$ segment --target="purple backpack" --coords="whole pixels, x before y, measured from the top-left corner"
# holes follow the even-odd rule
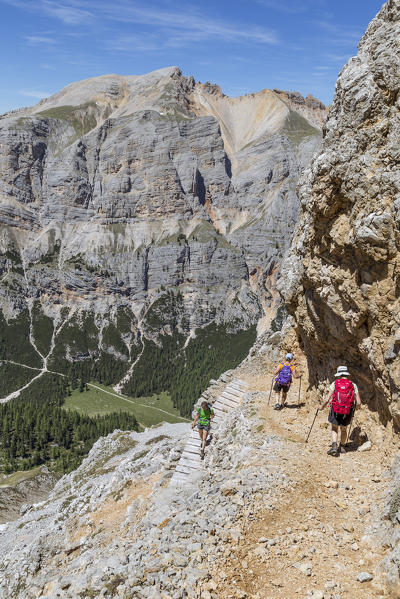
[[[290,365],[286,365],[282,362],[282,367],[280,371],[276,380],[278,384],[287,386],[288,385],[292,382],[292,372],[291,367]]]

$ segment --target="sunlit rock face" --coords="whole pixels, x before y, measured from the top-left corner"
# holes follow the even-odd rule
[[[307,354],[315,385],[331,377],[339,364],[347,364],[354,378],[360,385],[362,396],[385,422],[392,416],[397,427],[400,423],[399,393],[400,367],[399,295],[400,239],[400,172],[399,168],[400,146],[399,85],[400,77],[400,4],[389,0],[371,23],[360,43],[358,55],[350,60],[339,76],[334,99],[325,128],[322,151],[315,159],[300,188],[301,211],[295,236],[281,281],[281,291],[296,322],[297,332]]]
[[[318,101],[295,94],[266,90],[239,98],[226,97],[217,86],[199,83],[183,76],[176,66],[141,76],[104,76],[75,83],[33,107],[8,113],[0,117],[0,306],[7,322],[24,313],[32,325],[32,314],[41,310],[51,321],[53,336],[41,358],[50,358],[67,321],[81,327],[91,317],[90,346],[64,352],[66,360],[94,358],[96,351],[111,352],[115,359],[129,361],[137,338],[156,339],[160,332],[170,334],[176,329],[187,338],[197,329],[213,323],[225,325],[231,333],[254,326],[270,301],[267,277],[278,268],[284,250],[288,247],[298,212],[296,189],[298,177],[321,142],[320,123],[325,108]],[[169,310],[166,296],[169,291],[179,292],[179,309]],[[158,312],[158,327],[148,322],[147,316],[155,304]],[[111,323],[116,329],[119,342],[103,335]],[[125,323],[121,330],[121,312]]]

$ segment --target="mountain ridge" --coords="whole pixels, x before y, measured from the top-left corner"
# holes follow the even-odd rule
[[[321,131],[290,107],[289,102],[270,90],[234,99],[224,96],[217,86],[197,83],[174,66],[139,77],[105,76],[74,83],[30,109],[0,119],[0,359],[4,359],[2,401],[22,402],[38,397],[66,394],[90,381],[104,384],[133,397],[149,397],[167,390],[181,415],[186,417],[209,381],[240,362],[254,342],[260,317],[271,320],[275,301],[274,284],[297,217],[296,181],[321,142]],[[54,372],[64,379],[59,385],[54,379]],[[17,469],[20,455],[10,463]],[[36,460],[48,460],[44,451]],[[36,375],[25,366],[40,369]]]
[[[229,100],[212,86],[194,83],[193,78],[184,78],[178,68],[171,67],[138,77],[117,77],[122,86],[116,86],[114,76],[104,76],[72,84],[24,112],[1,118],[1,133],[3,140],[2,177],[0,183],[0,218],[3,224],[0,245],[3,254],[16,255],[16,264],[9,257],[3,264],[3,283],[12,269],[18,280],[18,267],[24,274],[18,281],[25,285],[32,274],[43,281],[44,287],[54,297],[57,287],[74,301],[89,305],[99,294],[89,289],[98,287],[90,271],[95,273],[106,294],[135,294],[139,307],[151,288],[180,284],[179,265],[185,270],[196,258],[196,247],[190,247],[189,239],[208,260],[218,254],[236,264],[231,271],[241,273],[234,286],[261,290],[262,280],[249,285],[248,272],[254,271],[256,258],[263,250],[253,236],[265,236],[264,220],[273,218],[274,204],[286,195],[287,229],[294,225],[296,204],[294,179],[319,142],[320,133],[304,120],[297,123],[303,130],[295,143],[290,139],[291,131],[285,125],[291,109],[271,91]],[[177,259],[174,279],[155,271],[151,253],[166,254],[169,243]],[[119,247],[127,256],[137,255],[139,271],[130,276],[114,251]],[[6,294],[2,295],[2,308],[8,319],[21,304],[21,299],[10,302],[13,284],[11,280]],[[235,133],[231,120],[238,120],[238,109],[243,115],[242,129]],[[278,232],[276,246],[271,248],[271,258],[282,253]],[[228,107],[204,106],[205,99],[227,103]],[[234,141],[230,160],[226,140],[230,136]],[[215,244],[214,251],[204,253],[204,242]],[[134,90],[129,97],[124,89],[127,80]],[[255,101],[259,113],[253,118],[250,108]],[[140,156],[147,144],[146,164]],[[194,107],[195,94],[204,102]],[[222,113],[221,125],[212,113]],[[115,149],[120,155],[115,164]],[[49,315],[55,309],[48,304]]]

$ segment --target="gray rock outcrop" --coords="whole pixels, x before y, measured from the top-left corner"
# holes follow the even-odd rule
[[[117,431],[97,442],[79,469],[59,481],[48,500],[31,507],[17,522],[0,525],[0,594],[5,598],[33,599],[37,597],[54,597],[75,598],[80,596],[150,598],[166,595],[174,598],[207,596],[207,588],[212,592],[215,563],[220,556],[222,547],[229,543],[237,543],[242,536],[242,524],[261,508],[272,509],[270,504],[288,483],[279,466],[280,440],[273,434],[265,438],[252,434],[253,423],[247,418],[254,408],[249,394],[241,408],[227,415],[213,430],[213,441],[206,451],[205,470],[192,485],[181,487],[168,485],[186,442],[188,424],[168,424],[140,433],[124,433]],[[260,470],[260,460],[269,464],[267,468]]]
[[[0,481],[0,512],[0,523],[18,519],[21,514],[21,510],[28,510],[31,504],[40,502],[45,499],[53,488],[60,476],[53,472],[49,472],[46,468],[40,468],[37,472],[33,471],[33,476],[29,474],[25,479],[10,485]]]
[[[314,160],[300,187],[301,212],[293,243],[281,277],[280,288],[290,313],[294,317],[297,334],[309,362],[310,377],[315,388],[331,379],[339,364],[347,364],[354,380],[359,384],[361,396],[371,409],[378,412],[383,422],[393,419],[396,428],[400,426],[399,285],[400,243],[398,209],[400,201],[399,148],[400,136],[399,103],[400,47],[400,6],[398,1],[389,0],[371,23],[360,43],[358,55],[350,60],[339,75],[334,100],[326,123],[322,151]]]

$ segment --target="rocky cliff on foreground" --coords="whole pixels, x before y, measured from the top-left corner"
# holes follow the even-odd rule
[[[192,339],[197,336],[206,355],[210,337],[253,329],[244,345],[247,352],[254,339],[254,326],[271,299],[267,279],[277,267],[291,237],[298,211],[297,179],[319,145],[324,105],[313,99],[267,90],[238,98],[227,98],[216,85],[196,83],[192,77],[184,77],[178,68],[172,67],[141,76],[108,75],[74,83],[33,107],[4,114],[0,118],[0,342],[0,357],[37,368],[67,373],[112,383],[132,394],[140,391],[129,388],[133,363],[145,368],[140,359],[144,351],[148,362],[157,363],[157,346],[162,345],[168,353],[196,352]],[[1,393],[4,399],[19,388],[11,384]],[[25,383],[26,369],[16,377]],[[3,378],[16,379],[8,370]]]
[[[358,55],[350,60],[341,72],[325,129],[322,151],[313,162],[300,187],[301,211],[296,232],[280,283],[281,292],[294,319],[298,338],[308,360],[312,385],[316,388],[332,376],[338,364],[347,364],[354,379],[359,384],[362,399],[373,410],[377,410],[383,422],[393,419],[397,429],[400,425],[400,301],[400,116],[399,93],[400,71],[400,6],[399,1],[389,0],[371,23],[360,43]]]
[[[315,405],[304,399],[308,383],[306,371],[303,380],[297,379],[288,396],[288,408],[278,412],[268,402],[272,370],[270,350],[265,344],[235,370],[225,374],[206,391],[211,402],[225,394],[234,379],[246,380],[248,387],[242,403],[217,417],[212,424],[212,439],[206,450],[202,468],[194,467],[180,486],[177,475],[184,463],[189,470],[188,443],[192,433],[189,424],[164,424],[139,433],[117,431],[98,441],[80,467],[59,481],[50,496],[39,504],[23,506],[18,521],[0,525],[0,594],[3,599],[75,599],[79,598],[138,599],[338,599],[397,597],[386,592],[386,582],[392,590],[398,582],[398,551],[389,556],[388,542],[395,546],[398,529],[399,492],[395,493],[386,509],[387,466],[398,444],[368,410],[357,414],[353,449],[335,459],[323,452],[329,441],[324,419],[320,413],[307,444],[303,443],[315,413]],[[375,516],[384,510],[394,518],[393,524],[386,522],[382,536]],[[365,453],[355,451],[367,434],[373,446]],[[382,558],[389,564],[390,576],[381,567]],[[359,582],[362,572],[369,582]],[[389,526],[394,528],[389,540]]]
[[[0,480],[0,524],[6,522],[20,518],[21,508],[25,505],[40,502],[46,498],[56,483],[60,476],[53,472],[51,472],[45,467],[32,470],[23,480],[18,481],[18,476],[16,474],[17,482]]]
[[[211,580],[216,560],[225,546],[237,543],[242,536],[242,526],[261,508],[273,509],[270,503],[287,483],[277,459],[281,449],[280,441],[271,434],[266,438],[253,434],[254,424],[247,416],[255,413],[254,400],[249,394],[242,407],[234,411],[213,428],[212,441],[206,452],[205,468],[186,486],[170,486],[170,482],[186,442],[190,428],[188,424],[167,424],[138,433],[117,431],[96,443],[80,468],[60,480],[47,500],[33,506],[25,506],[24,513],[18,521],[0,525],[0,594],[5,599],[63,598],[92,597],[154,598],[211,597],[203,594],[215,584]],[[259,461],[268,462],[268,467],[260,472]]]

